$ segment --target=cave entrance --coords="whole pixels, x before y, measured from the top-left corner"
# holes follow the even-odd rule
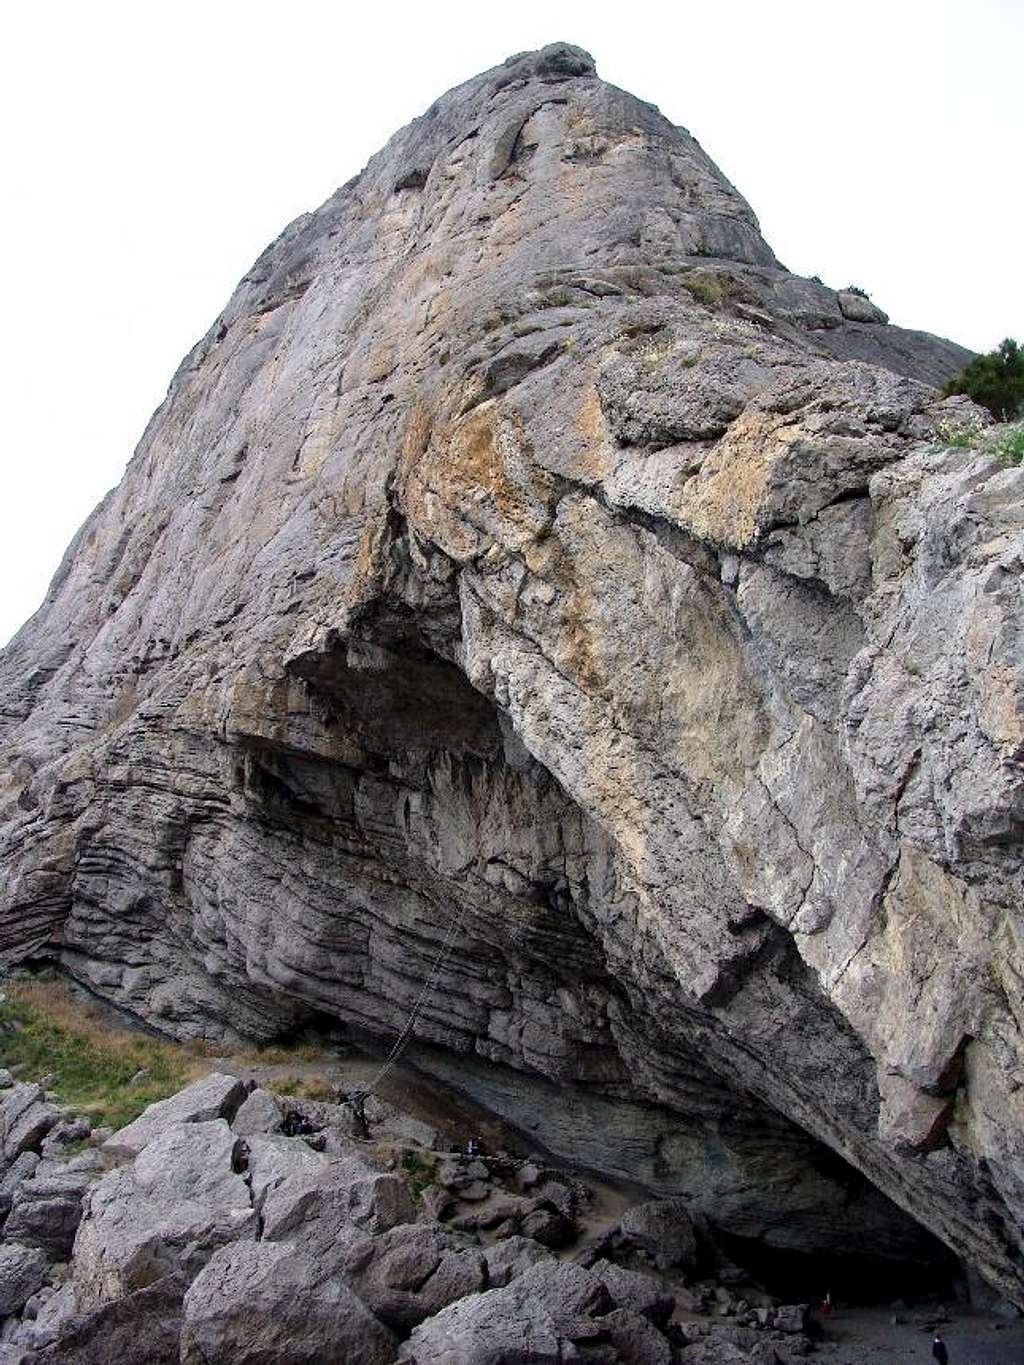
[[[920,1252],[913,1258],[857,1253],[841,1254],[819,1249],[803,1251],[769,1245],[760,1239],[744,1238],[716,1228],[713,1237],[716,1247],[767,1291],[787,1303],[800,1302],[819,1304],[830,1294],[834,1305],[875,1306],[902,1300],[905,1304],[936,1299],[948,1301],[965,1297],[964,1271],[958,1257],[922,1227]]]

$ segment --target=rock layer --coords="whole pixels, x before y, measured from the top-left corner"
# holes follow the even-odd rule
[[[827,1146],[1018,1302],[1024,1299],[1021,882],[1024,715],[1019,575],[1024,544],[1024,475],[945,441],[969,405],[934,393],[967,354],[783,269],[761,237],[752,211],[686,132],[598,78],[586,53],[562,44],[513,59],[443,97],[316,212],[294,222],[263,255],[176,375],[125,476],[73,541],[43,607],[0,658],[1,949],[8,960],[50,957],[96,992],[176,1037],[268,1038],[325,1014],[387,1041],[401,1028],[453,923],[452,951],[416,1025],[418,1040],[453,1053],[480,1093],[517,1075],[525,1120],[534,1086],[651,1118],[649,1163],[666,1187],[689,1188],[717,1143],[748,1191],[762,1162],[778,1172],[776,1212],[808,1250],[829,1244],[821,1213],[800,1223],[801,1189]],[[856,1206],[835,1238],[884,1243],[879,1220]],[[732,1226],[766,1239],[779,1218],[754,1218],[735,1200]]]

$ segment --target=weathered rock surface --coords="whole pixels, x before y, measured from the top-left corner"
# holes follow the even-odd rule
[[[139,1118],[117,1131],[103,1143],[103,1151],[114,1157],[133,1157],[139,1154],[149,1143],[175,1125],[183,1123],[202,1123],[221,1118],[232,1119],[248,1094],[245,1083],[232,1076],[219,1073],[210,1073],[167,1099],[150,1104]]]
[[[384,1365],[395,1357],[395,1340],[345,1283],[324,1279],[316,1262],[290,1244],[265,1242],[229,1246],[216,1253],[185,1294],[180,1359],[183,1365],[266,1365],[271,1361],[286,1365]]]
[[[27,1301],[44,1284],[46,1263],[45,1256],[37,1249],[24,1246],[11,1241],[5,1241],[0,1247],[0,1319],[19,1312]]]
[[[79,1309],[91,1309],[124,1297],[172,1274],[191,1281],[218,1247],[239,1240],[252,1240],[257,1234],[257,1218],[246,1181],[233,1170],[234,1139],[224,1119],[172,1125],[150,1141],[134,1162],[109,1172],[89,1191],[74,1246],[73,1263],[74,1292]]]
[[[603,1320],[615,1310],[604,1284],[589,1271],[571,1264],[536,1265],[507,1286],[461,1300],[414,1330],[397,1357],[410,1365],[492,1365],[514,1361],[558,1362],[580,1358],[574,1344],[609,1336],[611,1325]],[[638,1333],[652,1328],[647,1319],[626,1312],[624,1321],[618,1317],[613,1325],[620,1333],[632,1326]],[[670,1365],[671,1353],[663,1337],[665,1365]]]
[[[715,1188],[703,1217],[765,1245],[926,1261],[933,1251],[908,1220],[858,1186],[853,1167],[1017,1301],[1024,1302],[1021,843],[1024,826],[1024,675],[1019,578],[1024,548],[1024,475],[940,439],[966,408],[932,390],[967,358],[958,346],[889,326],[864,300],[791,275],[774,259],[750,209],[689,135],[597,76],[587,55],[563,46],[515,58],[441,98],[317,211],[298,220],[265,252],[176,375],[125,476],[72,543],[42,609],[0,657],[0,953],[51,958],[103,996],[178,1038],[268,1038],[325,1014],[388,1041],[402,1028],[456,911],[461,925],[415,1029],[481,1098],[503,1095],[522,1121],[586,1146],[589,1165],[643,1169],[660,1195]]]

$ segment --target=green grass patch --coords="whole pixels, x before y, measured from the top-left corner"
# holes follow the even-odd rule
[[[88,1118],[94,1126],[120,1127],[136,1118],[150,1104],[179,1090],[204,1069],[196,1057],[178,1045],[114,1026],[57,980],[35,980],[10,983],[3,988],[7,998],[0,1004],[0,1065],[17,1069],[18,1080],[35,1081],[50,1075],[47,1088],[55,1092],[62,1103]],[[141,1070],[147,1074],[133,1085],[132,1080]]]
[[[437,1166],[437,1162],[414,1151],[406,1151],[401,1156],[400,1165],[401,1171],[414,1196],[419,1198],[424,1190],[434,1182]]]

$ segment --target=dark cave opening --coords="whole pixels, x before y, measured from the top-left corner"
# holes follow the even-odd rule
[[[361,770],[394,787],[393,831],[376,824],[371,833],[394,866],[416,867],[420,876],[436,875],[417,852],[413,793],[430,791],[430,772],[439,755],[448,755],[470,805],[487,788],[489,804],[509,799],[502,774],[514,767],[522,777],[559,790],[564,806],[572,804],[548,771],[519,749],[495,703],[474,688],[458,667],[400,618],[377,618],[365,639],[351,640],[305,658],[291,670],[307,684],[313,715],[334,738],[344,735],[357,753],[344,781],[327,779],[323,759],[282,752],[260,755],[260,803],[297,827],[305,820],[360,821],[351,798]],[[874,1203],[889,1204],[832,1150],[812,1142],[805,1158],[832,1186],[837,1202],[835,1224],[851,1219],[850,1250],[843,1249],[843,1236],[830,1231],[816,1241],[813,1214],[803,1230],[791,1227],[774,1242],[770,1232],[751,1237],[708,1225],[710,1243],[757,1283],[786,1302],[818,1302],[830,1293],[835,1302],[873,1304],[957,1296],[964,1277],[960,1263],[939,1241],[892,1205],[891,1218]],[[507,953],[498,925],[504,911],[499,892],[471,880],[482,873],[506,876],[506,889],[515,899],[543,903],[554,920],[577,921],[573,901],[554,871],[524,877],[500,848],[483,847],[479,827],[465,854],[470,896],[483,899],[478,929],[495,919],[495,946]],[[347,1027],[325,1010],[307,1014],[299,1032],[374,1055],[387,1049],[385,1034],[371,1038],[354,1018]],[[874,1254],[866,1231],[876,1220],[880,1229],[878,1253]],[[530,955],[517,940],[511,950],[522,971]],[[489,1109],[495,1120],[514,1128],[517,1119],[501,1109]],[[558,963],[570,975],[578,953],[562,954]],[[594,931],[588,914],[575,927],[586,938]],[[649,1190],[654,1199],[670,1193],[663,1187]]]
[[[901,1300],[907,1304],[931,1300],[953,1301],[964,1296],[964,1273],[961,1261],[946,1247],[922,1227],[920,1258],[911,1259],[853,1252],[842,1254],[817,1248],[803,1251],[769,1245],[763,1240],[738,1236],[716,1227],[712,1238],[721,1251],[765,1290],[786,1302],[822,1303],[828,1294],[836,1306],[845,1304],[865,1306],[882,1305]]]

